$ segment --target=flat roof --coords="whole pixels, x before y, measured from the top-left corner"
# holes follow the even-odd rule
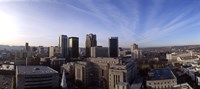
[[[159,68],[157,69],[153,69],[148,73],[149,75],[149,79],[147,80],[160,80],[173,79],[176,77],[174,75],[169,68]]]
[[[30,75],[37,74],[35,75],[40,74],[53,74],[58,73],[58,72],[47,66],[17,66],[16,69],[16,74],[17,74],[21,75],[19,74],[24,75]]]

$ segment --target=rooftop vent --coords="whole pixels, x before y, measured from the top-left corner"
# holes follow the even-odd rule
[[[41,70],[38,68],[34,68],[34,70]]]

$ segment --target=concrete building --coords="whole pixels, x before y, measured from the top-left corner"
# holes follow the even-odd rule
[[[138,45],[137,44],[133,44],[132,46],[131,44],[131,51],[132,59],[135,59],[133,60],[137,59],[141,59],[142,57],[142,50],[140,50],[138,49]]]
[[[59,38],[59,44],[60,52],[62,56],[62,58],[68,58],[68,39],[67,35],[61,35]]]
[[[137,44],[133,43],[135,44],[131,45],[131,51],[139,49]]]
[[[194,89],[187,83],[181,83],[183,84],[179,84],[172,87],[172,89]]]
[[[135,77],[137,73],[137,67],[135,63],[134,62],[130,62],[126,63],[119,59],[111,58],[106,58],[102,57],[100,58],[88,58],[87,61],[84,61],[75,63],[75,79],[84,85],[84,89],[85,87],[87,89],[92,87],[94,89],[115,89],[117,84],[120,82],[124,82],[130,84],[132,84],[131,83]]]
[[[78,86],[78,87],[84,89],[82,88],[87,88],[88,87],[90,82],[88,72],[89,67],[88,66],[88,62],[77,62],[75,65],[75,81]]]
[[[109,39],[109,57],[118,57],[118,37],[112,37],[110,38]]]
[[[119,66],[119,64],[112,66],[111,67],[109,70],[109,89],[117,89],[115,88],[119,87],[120,84],[117,83],[127,83],[127,85],[131,84],[133,81],[137,73],[137,68],[135,63],[131,62],[130,62],[125,65],[120,64]],[[125,88],[127,89],[129,87]],[[121,86],[124,87],[126,86]]]
[[[95,47],[91,47],[91,57],[108,57],[108,48],[107,47],[97,46]]]
[[[79,38],[77,37],[69,37],[69,57],[72,58],[78,58],[79,56]]]
[[[60,55],[60,51],[58,46],[50,46],[49,49],[49,55],[50,59],[52,57],[58,57]]]
[[[44,54],[45,53],[44,48],[43,46],[39,46],[38,49],[38,54]]]
[[[55,57],[50,59],[51,61],[51,65],[50,63],[51,68],[55,69],[56,71],[60,71],[60,67],[64,64],[65,64],[66,61],[65,58],[58,58]]]
[[[89,33],[91,34],[87,34],[86,37],[86,57],[90,57],[91,53],[91,47],[93,47],[97,46],[96,34]]]
[[[41,88],[45,89],[49,88],[47,89],[58,88],[59,86],[59,76],[58,72],[46,66],[17,66],[16,69],[16,89],[29,89],[36,88],[34,89],[38,88],[37,89]]]
[[[134,50],[130,53],[132,53],[132,59],[141,59],[142,57],[142,50]]]
[[[117,82],[115,89],[130,89],[130,87],[129,83],[123,82],[119,82],[118,84]]]
[[[184,57],[177,57],[177,62],[184,63],[190,63],[188,62],[192,63],[196,62],[196,64],[198,60],[199,62],[199,60],[198,56],[186,56]]]
[[[53,46],[49,47],[49,57],[54,57],[55,51]]]
[[[171,88],[175,85],[177,85],[177,79],[173,73],[169,68],[161,68],[159,69],[153,69],[148,73],[148,77],[146,81],[146,85],[148,89],[153,89],[151,88],[156,89],[173,89]]]

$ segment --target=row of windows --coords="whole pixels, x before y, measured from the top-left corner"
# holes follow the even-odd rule
[[[170,84],[170,82],[159,82],[155,83],[149,83],[149,85],[153,84],[155,85],[159,84],[157,85],[164,84]],[[175,81],[172,81],[172,83],[175,83]]]
[[[52,85],[52,83],[40,83],[36,84],[25,84],[25,87],[28,86],[26,87],[31,86],[39,86],[48,85]]]
[[[25,82],[41,82],[48,81],[52,81],[52,79],[42,79],[40,80],[25,80]]]
[[[39,78],[37,79],[46,78],[52,78],[52,76],[32,76],[30,77],[25,77],[25,79],[34,79]]]

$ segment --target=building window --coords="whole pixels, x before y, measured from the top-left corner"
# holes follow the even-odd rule
[[[100,71],[102,72],[102,76],[104,76],[104,70]]]

